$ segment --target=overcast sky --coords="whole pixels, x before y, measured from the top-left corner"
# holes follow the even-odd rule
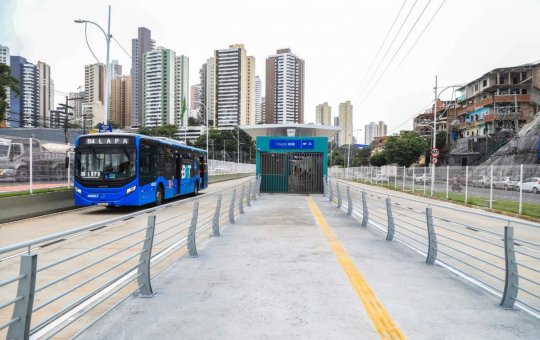
[[[84,42],[84,26],[73,22],[77,18],[92,20],[107,28],[107,5],[112,4],[111,34],[131,53],[131,38],[136,37],[138,26],[150,28],[158,46],[163,46],[190,57],[190,85],[199,83],[198,70],[215,49],[225,48],[234,43],[244,43],[248,53],[256,58],[256,71],[265,79],[264,59],[280,48],[288,47],[305,61],[305,121],[315,121],[315,105],[327,101],[331,105],[333,117],[337,115],[339,103],[349,100],[353,102],[354,128],[359,129],[371,121],[385,120],[392,132],[412,127],[411,116],[426,107],[433,99],[434,76],[439,75],[439,86],[467,82],[494,68],[533,62],[540,59],[540,27],[538,20],[540,1],[528,0],[513,1],[495,0],[447,0],[407,58],[399,63],[444,0],[418,0],[375,76],[365,76],[404,0],[372,1],[334,0],[312,1],[275,0],[271,1],[241,0],[184,1],[164,0],[143,1],[137,0],[108,1],[96,0],[0,0],[0,44],[10,46],[11,54],[24,56],[34,63],[41,60],[50,64],[56,90],[63,92],[73,91],[84,82],[84,65],[95,62]],[[90,43],[99,59],[105,61],[105,44],[103,35],[97,28],[89,27]],[[373,72],[415,0],[407,0],[393,30],[372,69]],[[110,59],[118,59],[128,75],[132,60],[113,41]],[[411,34],[377,85],[373,85],[419,16],[420,18]],[[450,97],[453,93],[448,89],[442,97]],[[419,15],[429,1],[424,14]],[[359,137],[363,138],[363,133],[354,133]]]

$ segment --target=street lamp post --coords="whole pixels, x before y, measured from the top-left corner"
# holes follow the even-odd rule
[[[94,22],[89,20],[77,19],[73,21],[76,23],[82,23],[86,24],[90,23],[98,27],[103,33],[105,37],[107,45],[106,50],[106,64],[105,69],[106,76],[104,88],[104,114],[103,121],[106,125],[108,121],[108,114],[109,106],[108,108],[109,97],[110,75],[109,54],[110,56],[110,41],[112,37],[110,33],[111,15],[111,7],[109,4],[108,21],[108,31],[106,32],[101,26]]]
[[[206,114],[205,113],[206,119],[206,148],[207,156],[208,158],[209,144],[209,125],[208,110],[207,106],[201,102],[199,104],[203,106],[205,110]]]

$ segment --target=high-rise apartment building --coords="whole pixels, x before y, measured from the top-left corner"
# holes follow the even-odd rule
[[[246,51],[243,44],[232,45],[227,49],[215,50],[215,91],[216,115],[217,127],[220,129],[232,129],[235,125],[253,124],[255,117],[255,58],[246,55]]]
[[[174,79],[175,91],[174,103],[175,111],[175,118],[174,123],[178,126],[187,126],[189,114],[188,115],[189,103],[189,57],[182,55],[175,57],[175,81]]]
[[[105,68],[104,64],[98,63],[85,66],[85,89],[83,107],[83,112],[88,122],[93,123],[94,119],[100,120],[103,115],[104,109],[103,105],[104,101]]]
[[[51,121],[51,111],[54,106],[54,90],[50,72],[50,66],[44,62],[38,61],[37,65],[38,71],[39,95],[39,110],[38,125],[41,127],[52,127],[53,125]]]
[[[69,104],[69,105],[74,108],[69,110],[75,123],[82,126],[83,100],[84,102],[84,91],[80,91],[82,92],[71,92],[68,94],[70,99]]]
[[[119,64],[118,60],[112,60],[109,66],[110,66],[111,74],[111,79],[112,79],[123,76],[122,75],[122,65]]]
[[[326,125],[327,126],[331,126],[332,122],[331,112],[331,108],[327,102],[322,103],[324,104],[320,104],[316,106],[316,124]]]
[[[19,83],[19,87],[20,95],[18,95],[12,90],[10,94],[10,127],[38,127],[39,119],[39,87],[38,70],[37,66],[27,61],[26,58],[19,56],[10,56],[11,76],[17,79]]]
[[[199,110],[199,104],[201,100],[202,91],[201,90],[201,84],[195,84],[190,87],[190,110]]]
[[[365,137],[364,142],[365,144],[370,145],[374,138],[378,136],[378,124],[374,122],[370,122],[370,123],[365,125],[364,134]]]
[[[118,126],[122,128],[131,126],[131,76],[118,76],[111,80],[111,98],[110,102],[111,106],[110,113],[110,120]]]
[[[151,31],[144,27],[138,27],[138,37],[132,40],[132,62],[131,75],[132,87],[131,85],[132,93],[132,97],[131,101],[132,109],[131,108],[132,116],[131,122],[133,126],[138,126],[142,125],[143,97],[143,57],[145,53],[154,49],[155,41],[151,39]]]
[[[279,49],[276,54],[268,57],[266,61],[266,87],[265,91],[266,95],[266,123],[303,123],[304,119],[304,61],[292,53],[290,49]]]
[[[382,137],[387,136],[387,125],[383,122],[385,121],[379,121],[378,124],[378,130],[377,137]]]
[[[257,124],[265,122],[262,118],[262,82],[259,76],[256,76],[255,79],[255,119],[254,123]]]
[[[334,143],[338,145],[342,145],[339,142],[340,138],[339,140],[340,133],[336,133],[332,138]],[[333,123],[334,123],[333,126],[339,127],[339,116],[335,117],[334,116]]]
[[[340,135],[339,139],[340,143],[339,145],[348,145],[353,143],[353,107],[350,101],[348,101],[339,104],[339,125],[341,128]]]
[[[265,123],[266,119],[265,120],[266,114],[266,99],[267,98],[263,97],[261,99],[261,119],[259,123]]]
[[[144,105],[142,113],[142,122],[143,126],[159,126],[176,123],[175,104],[175,84],[176,54],[174,51],[159,46],[157,49],[145,53],[143,57],[143,101]]]
[[[215,100],[216,96],[216,78],[215,57],[210,57],[205,64],[203,64],[199,72],[200,77],[201,93],[201,97],[199,111],[199,117],[204,121],[206,121],[206,115],[208,110],[209,122],[209,126],[217,127],[216,110],[216,104]]]
[[[6,64],[6,65],[10,66],[10,52],[9,47],[1,45],[0,46],[0,63]],[[6,100],[7,104],[6,111],[6,126],[10,126],[10,89],[6,87]],[[1,125],[4,122],[0,122]]]

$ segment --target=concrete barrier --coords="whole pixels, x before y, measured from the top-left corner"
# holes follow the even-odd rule
[[[64,191],[17,196],[0,198],[0,223],[4,223],[43,215],[63,211],[78,208],[74,205],[73,190]],[[231,174],[229,175],[221,175],[209,177],[209,183],[214,183],[246,177],[253,174]]]
[[[21,219],[33,217],[42,215],[76,208],[74,205],[73,194],[73,190],[62,191],[10,197],[0,198],[0,223],[4,223]]]

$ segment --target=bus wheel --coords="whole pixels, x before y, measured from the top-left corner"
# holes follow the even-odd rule
[[[159,185],[156,192],[155,202],[155,206],[158,206],[162,204],[163,198],[163,189],[161,185]]]

